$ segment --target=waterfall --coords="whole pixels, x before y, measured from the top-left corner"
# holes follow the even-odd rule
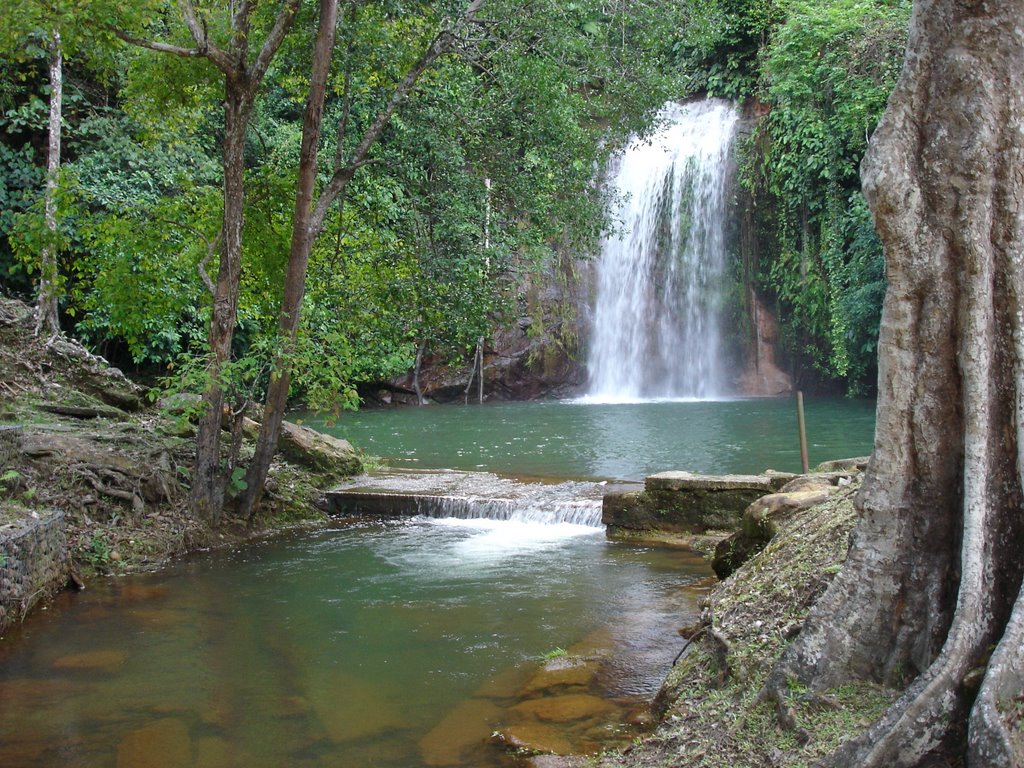
[[[721,369],[719,314],[721,286],[726,257],[727,174],[738,112],[729,101],[710,99],[681,106],[672,102],[661,109],[661,128],[648,139],[634,138],[610,172],[621,200],[615,215],[622,228],[605,239],[597,265],[597,283],[588,358],[589,386],[587,400],[598,402],[625,402],[643,399],[708,399],[724,394],[727,382]]]

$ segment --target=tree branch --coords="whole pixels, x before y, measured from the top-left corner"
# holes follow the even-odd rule
[[[230,57],[223,51],[210,43],[207,27],[204,20],[200,20],[196,13],[192,0],[178,0],[179,9],[186,24],[197,46],[199,52],[197,55],[205,57],[211,61],[216,67],[229,76],[234,76],[236,69]]]
[[[288,0],[279,13],[250,72],[251,87],[254,88],[258,86],[265,74],[271,61],[290,30],[302,0]]]
[[[185,48],[173,45],[150,40],[134,36],[120,29],[114,28],[113,31],[116,36],[123,41],[136,46],[159,52],[172,54],[183,57],[205,57],[206,54],[201,50],[197,48]]]
[[[332,177],[318,198],[310,223],[310,237],[315,239],[322,230],[327,211],[339,194],[343,193],[356,170],[367,163],[366,156],[400,105],[412,90],[419,78],[438,58],[451,49],[456,39],[452,31],[444,30],[437,35],[415,64],[410,68],[396,87],[387,103],[374,120],[355,149],[349,162],[343,167],[336,169]]]

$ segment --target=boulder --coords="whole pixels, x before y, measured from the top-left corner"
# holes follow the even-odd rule
[[[742,532],[754,539],[760,539],[767,543],[778,531],[778,524],[797,511],[810,507],[825,501],[836,490],[834,485],[821,488],[769,494],[754,502],[744,511]]]
[[[284,420],[282,423],[279,450],[289,461],[318,470],[350,475],[354,475],[362,472],[362,464],[351,444],[347,441]]]
[[[870,457],[864,456],[823,462],[814,469],[815,473],[837,472],[848,473],[863,472],[866,468]]]
[[[725,579],[747,560],[762,549],[775,536],[781,523],[796,512],[826,501],[839,488],[826,477],[809,475],[799,477],[788,483],[781,492],[766,495],[750,504],[744,512],[741,529],[717,544],[711,565],[719,579]]]
[[[594,660],[578,657],[559,657],[549,661],[529,679],[522,689],[524,695],[549,694],[559,688],[586,687],[590,684],[597,672],[597,664]]]

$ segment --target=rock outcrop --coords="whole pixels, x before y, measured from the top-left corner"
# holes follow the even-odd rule
[[[740,529],[717,544],[712,562],[712,568],[720,579],[726,578],[751,557],[762,549],[778,532],[781,526],[796,513],[825,502],[841,488],[849,486],[866,465],[866,459],[860,458],[827,463],[817,466],[815,473],[795,477],[780,488],[778,492],[766,495],[752,502],[743,512]]]
[[[347,441],[286,421],[282,421],[279,450],[286,459],[300,465],[319,471],[325,471],[354,476],[362,471],[362,465],[352,445]]]
[[[776,362],[775,348],[778,340],[778,324],[774,316],[752,288],[749,291],[749,306],[752,341],[745,368],[736,381],[736,389],[738,394],[750,396],[777,396],[789,393],[793,388],[791,377],[779,368]]]

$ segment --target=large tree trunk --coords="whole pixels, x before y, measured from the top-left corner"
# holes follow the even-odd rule
[[[263,419],[253,458],[246,473],[246,489],[241,500],[241,514],[250,518],[258,509],[272,458],[277,449],[281,425],[290,387],[291,357],[295,346],[309,258],[313,242],[310,226],[317,167],[317,158],[327,83],[337,27],[338,0],[320,0],[320,17],[313,58],[309,95],[304,115],[298,178],[293,216],[293,229],[279,321],[279,342],[263,414]]]
[[[862,167],[865,190],[886,252],[888,284],[880,337],[879,394],[875,449],[858,502],[861,517],[846,566],[810,614],[802,633],[779,661],[766,690],[784,708],[786,680],[796,678],[817,688],[829,688],[855,676],[909,687],[881,719],[831,757],[830,765],[861,768],[936,765],[966,757],[971,768],[1024,766],[1024,744],[1018,720],[1024,695],[1024,600],[1020,597],[1024,555],[1022,424],[1024,420],[1024,40],[1024,0],[982,4],[965,0],[920,0],[915,3],[904,70]]]
[[[234,83],[228,77],[225,104],[225,129],[223,150],[224,182],[223,243],[213,301],[208,339],[210,352],[207,370],[208,376],[204,399],[204,409],[198,426],[196,462],[191,489],[191,500],[194,513],[202,519],[217,523],[223,507],[226,477],[220,466],[220,436],[224,405],[223,375],[225,363],[230,360],[234,328],[236,323],[242,259],[242,232],[244,217],[244,152],[245,134],[252,105],[249,88]]]
[[[56,210],[56,195],[58,186],[60,166],[63,80],[63,62],[60,32],[54,29],[49,44],[50,58],[49,71],[50,89],[47,162],[47,176],[44,203],[45,223],[51,237],[42,249],[41,256],[35,332],[37,336],[43,335],[52,336],[59,332],[58,306],[58,269],[55,245],[57,225]]]

